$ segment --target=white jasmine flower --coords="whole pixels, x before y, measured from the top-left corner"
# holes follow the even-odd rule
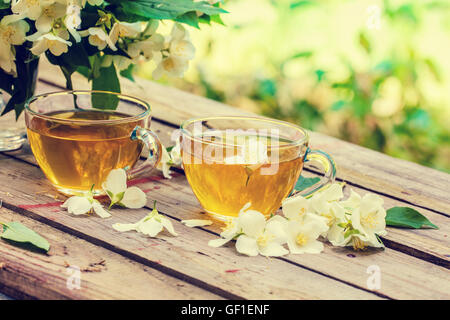
[[[342,184],[334,183],[324,190],[318,192],[311,197],[308,201],[309,208],[311,212],[315,213],[327,219],[327,223],[330,228],[332,234],[331,238],[334,239],[337,224],[342,222],[345,218],[345,211],[342,205],[338,201],[343,198]]]
[[[383,243],[379,240],[378,236],[382,236],[387,233],[385,229],[386,225],[385,221],[386,213],[383,207],[384,200],[376,194],[367,194],[363,197],[352,190],[351,195],[347,200],[340,202],[340,205],[345,208],[346,212],[345,219],[341,219],[341,222],[337,224],[341,229],[334,229],[334,235],[329,237],[333,245],[340,246],[353,246],[354,250],[364,249],[369,246],[376,247],[384,247]]]
[[[39,36],[33,44],[33,46],[30,50],[34,55],[38,56],[48,50],[55,56],[59,56],[64,53],[68,52],[68,46],[70,46],[73,44],[71,42],[64,39],[51,33],[49,33]]]
[[[92,46],[96,46],[99,50],[104,50],[108,45],[113,51],[117,51],[117,48],[111,40],[109,36],[103,29],[104,28],[96,27],[92,27],[79,33],[83,36],[88,36],[88,40],[89,42]]]
[[[127,53],[129,54],[131,58],[136,59],[142,55],[147,61],[155,57],[159,58],[160,56],[159,51],[163,48],[164,40],[163,35],[155,34],[149,38],[145,40],[131,43],[128,47]]]
[[[15,61],[15,57],[11,49],[11,47],[6,45],[1,42],[0,43],[0,51],[4,51],[0,53],[0,68],[4,70],[5,72],[14,76],[15,78],[17,75],[17,71]]]
[[[42,34],[50,32],[52,28],[54,21],[58,19],[63,17],[66,13],[66,6],[63,4],[55,2],[56,3],[51,3],[43,7],[42,8],[42,14],[36,19],[35,26],[38,32]]]
[[[161,159],[158,164],[156,168],[161,171],[163,172],[164,177],[170,179],[172,178],[170,168],[173,166],[177,165],[181,165],[182,161],[181,156],[180,142],[177,138],[176,144],[170,148],[166,148],[162,145],[162,152]]]
[[[304,217],[308,210],[308,207],[309,203],[307,199],[302,196],[296,196],[292,197],[289,197],[282,201],[282,208],[283,214],[287,219],[297,221],[302,221]]]
[[[213,222],[210,220],[195,219],[191,219],[189,220],[182,220],[181,223],[182,223],[188,227],[200,227],[205,226],[212,225]]]
[[[227,164],[244,164],[251,169],[254,170],[261,166],[269,161],[267,153],[267,144],[262,140],[257,137],[249,136],[251,137],[246,137],[246,140],[242,144],[238,150],[238,154],[233,156],[227,157],[223,160]]]
[[[67,6],[66,15],[64,22],[67,29],[74,38],[76,42],[80,42],[81,38],[80,34],[75,30],[78,29],[81,24],[81,7],[78,5],[72,5],[74,4]]]
[[[162,171],[164,177],[168,179],[170,179],[172,178],[170,168],[173,165],[172,160],[170,155],[166,148],[163,145],[162,147],[162,153],[161,158],[156,168],[161,171]]]
[[[326,225],[325,221],[321,219],[314,221],[315,217],[320,218],[313,214],[306,214],[307,216],[310,215],[310,219],[304,222],[294,221],[296,220],[289,221],[286,227],[287,236],[288,238],[287,242],[290,252],[294,254],[311,253],[318,253],[322,252],[324,248],[323,243],[317,240],[320,235],[328,230],[328,226]]]
[[[176,58],[178,57],[173,56],[169,56],[162,59],[155,70],[153,71],[152,75],[155,80],[160,79],[163,75],[168,75],[176,77],[182,77],[184,73],[188,67],[188,61],[181,59]]]
[[[110,38],[114,44],[120,39],[118,38],[133,38],[140,34],[143,30],[142,29],[142,23],[140,22],[130,23],[117,21],[113,26],[109,34]]]
[[[232,220],[221,235],[222,239],[211,240],[209,243],[210,246],[218,247],[237,237],[236,244],[236,249],[239,253],[251,256],[255,256],[259,254],[266,256],[281,256],[290,252],[282,246],[286,241],[283,231],[283,223],[276,219],[270,219],[267,223],[263,214],[255,210],[248,210],[250,203],[247,203],[241,210],[238,217]]]
[[[106,180],[102,185],[102,187],[107,194],[111,200],[110,207],[116,203],[125,207],[130,208],[141,208],[145,206],[147,202],[147,199],[145,194],[142,190],[135,186],[128,188],[127,185],[127,175],[125,170],[121,169],[113,169],[108,175]]]
[[[182,164],[181,149],[180,143],[180,139],[178,139],[177,138],[176,143],[172,148],[169,153],[173,164],[176,165],[180,165]]]
[[[132,60],[126,57],[119,55],[106,55],[103,60],[101,65],[103,66],[101,67],[108,67],[112,64],[120,71],[127,69],[133,62]]]
[[[67,199],[61,206],[63,208],[67,208],[68,212],[77,215],[86,214],[93,211],[102,218],[106,218],[112,216],[109,212],[103,208],[99,201],[93,198],[92,193],[82,196],[73,196]]]
[[[190,41],[188,33],[186,29],[181,25],[175,22],[170,36],[164,46],[162,52],[164,57],[153,72],[153,76],[156,80],[166,74],[178,77],[181,77],[188,68],[188,61],[194,57],[195,53],[195,48]]]
[[[11,74],[16,75],[15,55],[14,54],[12,48],[13,45],[22,45],[25,41],[25,36],[29,29],[29,24],[22,20],[9,23],[5,22],[5,18],[0,21],[0,67],[7,73]]]
[[[3,44],[16,45],[22,45],[25,41],[25,36],[29,29],[30,28],[27,22],[23,21],[18,21],[9,23],[5,22],[5,16],[0,22],[0,40]]]
[[[17,1],[12,1],[11,5],[11,9],[13,13],[19,15],[21,18],[24,17],[34,20],[38,19],[41,16],[42,12],[42,5],[44,1],[34,0],[15,0]]]
[[[177,235],[170,220],[157,212],[155,205],[153,210],[145,217],[136,223],[129,224],[125,224],[117,223],[112,226],[115,230],[122,232],[134,230],[138,232],[142,233],[151,237],[156,237],[164,228],[170,233],[175,236]]]
[[[145,206],[147,202],[147,199],[145,194],[140,188],[133,186],[128,188],[127,188],[124,193],[123,197],[120,201],[120,204],[128,208],[135,208],[133,209],[141,208]]]

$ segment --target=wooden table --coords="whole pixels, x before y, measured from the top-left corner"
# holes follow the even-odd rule
[[[63,299],[331,299],[450,299],[449,249],[450,175],[409,162],[397,159],[318,133],[311,132],[311,144],[330,153],[338,163],[338,180],[346,182],[345,194],[349,193],[350,187],[360,193],[373,192],[384,198],[386,208],[397,206],[409,206],[418,210],[439,226],[439,230],[415,230],[388,228],[388,235],[383,238],[387,250],[358,252],[326,245],[323,254],[290,255],[279,258],[249,257],[238,255],[232,246],[217,249],[207,246],[208,241],[217,237],[221,230],[218,225],[200,228],[188,228],[179,222],[184,219],[206,218],[181,171],[170,180],[161,178],[160,173],[154,171],[138,185],[148,193],[148,207],[136,210],[112,209],[113,218],[101,219],[96,216],[82,217],[70,215],[59,207],[64,197],[56,193],[48,183],[27,146],[18,151],[0,154],[0,198],[3,202],[0,214],[2,221],[19,221],[46,237],[52,245],[48,255],[30,252],[0,241],[0,291],[14,298]],[[167,146],[172,145],[169,134],[185,119],[197,116],[214,115],[245,114],[240,110],[149,81],[139,80],[134,84],[124,79],[121,91],[146,99],[153,107],[152,127]],[[153,200],[157,200],[159,211],[171,219],[179,236],[164,235],[155,239],[132,232],[120,233],[110,228],[114,222],[136,222],[150,210]],[[37,92],[58,91],[65,84],[59,70],[42,63]],[[367,285],[368,267],[379,266],[381,273],[381,289],[371,291]],[[81,290],[67,288],[68,266],[78,267],[81,272]],[[319,173],[314,167],[304,169],[304,176],[315,176]],[[89,88],[86,82],[77,77],[74,85],[78,88]]]

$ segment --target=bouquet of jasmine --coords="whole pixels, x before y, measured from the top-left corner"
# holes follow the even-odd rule
[[[91,80],[93,89],[120,92],[118,74],[132,80],[132,72],[135,65],[143,61],[154,60],[157,66],[153,73],[154,78],[158,78],[167,73],[176,76],[182,76],[188,65],[188,61],[193,58],[195,49],[190,41],[186,25],[198,28],[200,23],[221,23],[220,14],[225,12],[220,6],[220,1],[168,0],[107,0],[0,0],[0,90],[9,93],[11,97],[2,115],[14,109],[17,117],[23,109],[25,101],[33,95],[39,58],[43,53],[52,64],[59,66],[66,79],[67,88],[72,89],[71,75],[77,72]],[[165,20],[175,21],[171,33],[163,35],[158,32],[158,25]],[[115,105],[106,105],[101,107],[114,109]]]

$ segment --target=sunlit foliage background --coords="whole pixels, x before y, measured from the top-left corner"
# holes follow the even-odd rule
[[[401,158],[450,172],[450,0],[437,1],[416,0],[404,1],[329,0],[317,1],[278,0],[228,0],[223,7],[231,13],[224,16],[225,26],[214,24],[199,31],[191,28],[191,35],[197,50],[197,55],[184,79],[163,79],[162,82],[247,110],[296,123],[306,128],[324,133]],[[152,65],[139,67],[139,75],[151,78]]]

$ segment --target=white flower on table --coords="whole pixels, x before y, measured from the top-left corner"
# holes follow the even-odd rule
[[[110,207],[116,203],[125,207],[134,209],[141,208],[145,206],[147,202],[147,198],[145,194],[142,190],[135,186],[127,187],[127,175],[125,170],[121,169],[115,169],[110,172],[105,181],[102,185],[102,187],[109,197],[110,197],[111,201]]]
[[[362,197],[352,190],[351,195],[346,201],[342,201],[341,204],[348,212],[347,222],[340,223],[341,229],[341,237],[337,241],[331,242],[335,245],[341,246],[352,245],[355,250],[364,249],[368,246],[377,247],[379,248],[384,247],[383,243],[379,240],[378,236],[382,236],[387,234],[386,229],[386,221],[385,223],[386,212],[383,206],[384,200],[377,195],[368,193]]]
[[[172,235],[177,236],[177,235],[170,220],[162,215],[156,210],[155,204],[153,210],[145,217],[140,220],[136,223],[127,224],[117,223],[112,226],[115,230],[122,232],[130,231],[134,230],[138,232],[142,233],[151,237],[156,237],[159,233],[165,229]]]
[[[256,256],[259,254],[266,256],[282,256],[290,252],[282,246],[286,241],[283,230],[283,223],[277,219],[270,219],[267,221],[263,214],[255,210],[248,210],[251,204],[247,203],[241,210],[238,217],[230,221],[229,224],[221,234],[222,239],[211,240],[209,243],[210,246],[217,247],[225,244],[236,237],[236,249],[239,253],[250,256]]]
[[[301,196],[296,196],[284,200],[282,205],[283,215],[289,220],[284,225],[287,235],[287,242],[290,252],[295,254],[308,253],[319,253],[324,250],[323,243],[317,240],[319,236],[325,234],[329,230],[328,221],[325,217],[311,212],[311,208],[310,199],[307,199]]]
[[[103,28],[97,27],[92,27],[88,29],[80,32],[81,36],[86,37],[84,36],[88,36],[88,41],[92,46],[96,46],[99,50],[104,50],[108,45],[113,51],[117,51],[117,48],[112,41],[109,36],[104,30]]]
[[[333,183],[327,187],[327,188],[316,193],[309,199],[308,199],[310,211],[326,218],[330,227],[336,222],[336,219],[342,218],[344,214],[344,209],[338,202],[343,196],[342,186],[337,183]]]
[[[306,213],[303,221],[293,220],[289,221],[285,226],[287,235],[287,242],[289,250],[292,254],[315,253],[319,253],[323,251],[324,247],[323,243],[317,240],[321,234],[327,231],[328,229],[325,219],[314,214]]]
[[[98,215],[103,218],[107,218],[112,215],[106,210],[103,207],[98,200],[94,199],[92,193],[87,194],[82,196],[73,196],[67,199],[61,206],[63,208],[67,208],[68,212],[77,215],[86,214],[93,211]]]

